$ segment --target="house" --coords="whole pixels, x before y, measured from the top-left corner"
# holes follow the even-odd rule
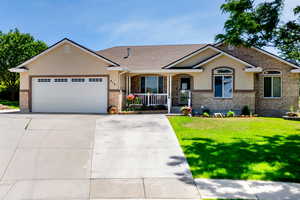
[[[144,105],[165,105],[170,113],[174,108],[184,105],[189,105],[195,110],[208,109],[212,112],[224,112],[231,110],[238,112],[246,105],[255,113],[262,115],[280,115],[291,108],[298,109],[299,83],[300,67],[266,51],[258,48],[235,47],[223,44],[164,45],[148,46],[124,46],[114,47],[98,51],[93,51],[68,39],[63,39],[43,52],[9,71],[20,73],[20,106],[22,112],[67,112],[90,113],[103,113],[107,112],[108,107],[114,105],[120,110],[124,108],[126,95],[133,94],[139,97]]]

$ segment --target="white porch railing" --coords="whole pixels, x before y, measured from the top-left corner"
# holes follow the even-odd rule
[[[135,96],[141,99],[141,103],[144,105],[150,106],[155,105],[168,105],[168,95],[165,93],[134,93]]]

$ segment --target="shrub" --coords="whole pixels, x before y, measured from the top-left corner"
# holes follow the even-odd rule
[[[234,117],[235,115],[234,111],[230,111],[232,110],[228,111],[226,116],[229,117]]]
[[[186,116],[191,114],[192,112],[192,108],[187,106],[185,106],[181,108],[181,113]]]
[[[298,113],[294,112],[288,112],[285,114],[289,117],[298,117],[300,115]]]
[[[141,98],[139,97],[135,97],[134,100],[134,104],[136,104],[140,105],[142,102]]]
[[[208,108],[205,108],[205,110],[204,108],[202,112],[203,114],[206,113],[209,115],[210,114],[210,110]]]
[[[203,112],[202,116],[205,117],[209,117],[210,116],[209,113],[205,112]]]
[[[241,111],[241,115],[250,115],[251,114],[250,111],[249,107],[247,105],[243,107]]]

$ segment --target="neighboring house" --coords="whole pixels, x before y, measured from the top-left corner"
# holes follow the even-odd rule
[[[298,109],[299,81],[300,67],[263,50],[257,48],[235,47],[222,44],[165,45],[149,46],[125,46],[115,47],[98,51],[92,51],[68,39],[63,39],[43,52],[9,71],[20,73],[20,107],[23,112],[60,112],[105,113],[110,105],[117,106],[119,110],[124,107],[126,94],[134,94],[140,97],[144,105],[166,105],[170,113],[174,108],[184,105],[191,105],[195,111],[207,108],[214,112],[224,112],[231,110],[238,112],[246,105],[255,113],[262,115],[280,115],[291,108]]]

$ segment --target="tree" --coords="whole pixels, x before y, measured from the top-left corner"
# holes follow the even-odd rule
[[[47,48],[47,45],[43,42],[35,39],[29,34],[20,33],[18,29],[13,29],[15,30],[11,30],[7,33],[0,32],[0,81],[1,87],[6,89],[10,94],[11,99],[16,99],[16,94],[19,88],[19,74],[10,72],[7,69],[15,67],[41,52]]]
[[[300,6],[297,6],[294,10],[294,12],[295,16],[299,15],[297,19],[292,21],[290,21],[280,27],[279,28],[277,32],[277,38],[275,42],[275,46],[279,49],[281,56],[285,57],[287,59],[292,61],[296,61],[299,65],[300,63]]]
[[[299,39],[299,32],[300,28],[299,19],[283,23],[280,22],[281,13],[284,5],[284,0],[275,0],[261,3],[255,6],[255,0],[227,0],[221,7],[222,12],[230,14],[224,25],[225,34],[219,34],[215,36],[216,41],[221,41],[225,43],[238,46],[240,45],[262,47],[275,47],[279,49],[280,53],[283,57],[300,63],[299,54],[300,50]],[[296,15],[300,13],[300,5],[294,10]]]

